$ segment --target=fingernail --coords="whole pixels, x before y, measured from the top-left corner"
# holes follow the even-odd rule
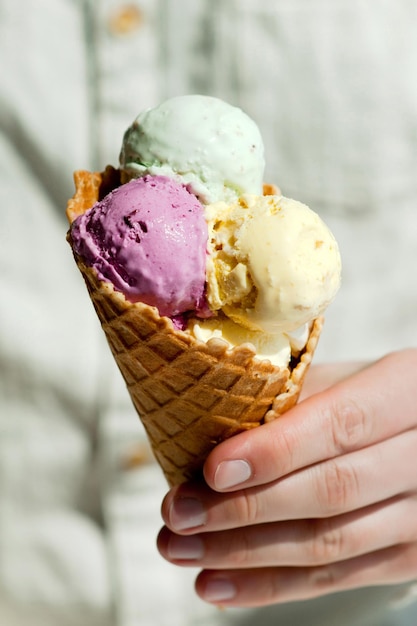
[[[172,527],[177,530],[183,530],[198,527],[204,525],[207,520],[207,516],[202,504],[198,499],[184,497],[175,499],[171,505],[170,520]]]
[[[245,460],[233,460],[231,461],[225,461],[220,463],[217,468],[215,473],[214,480],[215,487],[218,489],[226,489],[240,484],[246,481],[251,477],[252,471],[250,465]]]
[[[216,579],[209,580],[206,584],[203,594],[205,600],[214,603],[218,603],[233,599],[236,595],[236,588],[234,584],[228,579],[224,578],[218,578]]]
[[[169,559],[182,560],[198,560],[202,558],[204,554],[204,546],[202,540],[196,536],[187,536],[187,537],[175,535],[170,538],[167,549]]]

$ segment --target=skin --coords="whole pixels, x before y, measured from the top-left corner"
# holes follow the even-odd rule
[[[163,557],[177,565],[201,568],[196,581],[196,591],[203,600],[222,606],[252,607],[310,598],[333,592],[360,587],[407,582],[417,578],[417,348],[393,353],[370,365],[354,363],[312,367],[305,385],[302,400],[296,407],[274,422],[241,434],[218,445],[206,461],[204,473],[206,483],[181,485],[170,490],[163,501],[162,514],[165,525],[158,536],[158,548]]]

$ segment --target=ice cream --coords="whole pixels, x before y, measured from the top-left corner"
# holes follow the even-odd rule
[[[206,208],[206,216],[209,226],[210,253],[207,266],[208,288],[207,296],[210,307],[215,310],[221,309],[228,317],[245,328],[271,334],[292,332],[321,315],[333,299],[340,285],[341,262],[338,247],[333,235],[318,215],[302,203],[280,196],[266,196],[244,195],[236,204],[216,203]]]
[[[74,222],[71,232],[74,251],[83,258],[86,264],[94,268],[101,280],[109,281],[132,302],[141,301],[151,306],[156,306],[162,315],[173,317],[190,310],[203,315],[207,309],[205,300],[206,256],[208,230],[202,205],[184,186],[167,177],[157,176],[147,176],[134,180],[113,190]]]
[[[140,301],[157,308],[160,315],[171,317],[177,328],[186,329],[199,340],[207,341],[213,337],[225,339],[231,347],[248,342],[255,346],[258,358],[267,358],[274,364],[285,366],[290,362],[292,351],[302,350],[308,338],[309,323],[324,312],[339,288],[341,263],[337,244],[331,232],[316,213],[303,204],[277,195],[261,196],[246,194],[233,204],[218,202],[205,207],[181,184],[167,177],[147,175],[120,186],[74,221],[71,232],[74,250],[88,266],[93,267],[100,279],[108,281],[131,302]]]
[[[127,130],[124,137],[120,157],[120,166],[126,180],[146,174],[169,176],[189,186],[190,190],[206,204],[220,200],[233,201],[245,193],[261,194],[265,167],[263,142],[257,125],[240,109],[215,98],[201,95],[188,95],[171,98],[157,107],[142,112]]]
[[[323,312],[336,294],[340,281],[340,255],[335,240],[318,215],[304,205],[270,190],[271,195],[263,195],[263,148],[257,126],[238,109],[209,97],[183,96],[140,115],[124,136],[119,170],[109,166],[103,173],[76,172],[76,195],[68,202],[67,213],[71,225],[68,238],[109,344],[162,469],[170,485],[200,476],[205,458],[219,441],[278,417],[296,404],[321,331]]]
[[[264,166],[262,140],[256,125],[239,109],[214,98],[202,96],[182,96],[168,101],[139,115],[124,136],[121,154],[122,180],[133,178],[113,191],[75,222],[71,230],[74,249],[102,280],[108,280],[132,302],[139,301],[158,308],[159,314],[170,317],[178,328],[186,329],[198,339],[221,338],[233,346],[248,342],[255,346],[258,356],[285,367],[294,352],[303,348],[308,338],[309,324],[326,309],[339,288],[341,263],[336,240],[319,216],[305,205],[277,194],[265,196],[261,193]]]

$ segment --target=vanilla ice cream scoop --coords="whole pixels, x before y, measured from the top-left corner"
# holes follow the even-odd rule
[[[142,176],[146,174],[168,176],[185,185],[205,204],[222,200],[233,203],[243,193],[262,194],[262,189],[265,165],[263,140],[255,122],[239,108],[213,97],[201,95],[186,95],[172,98],[153,108],[142,112],[125,132],[120,157],[120,166],[125,178],[129,179]]]
[[[209,227],[209,256],[207,270],[207,297],[211,310],[221,310],[235,322],[251,330],[273,334],[290,332],[301,327],[320,315],[333,299],[339,289],[341,277],[341,259],[335,238],[319,216],[303,203],[280,196],[243,195],[236,203],[229,205],[219,202],[206,207],[206,217]]]

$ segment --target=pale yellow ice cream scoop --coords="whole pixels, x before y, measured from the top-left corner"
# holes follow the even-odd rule
[[[338,246],[332,233],[317,214],[304,204],[281,196],[260,196],[247,194],[241,197],[239,201],[230,205],[223,202],[217,202],[206,207],[206,217],[209,227],[209,257],[207,271],[208,288],[207,293],[209,305],[212,310],[221,310],[235,322],[249,329],[271,334],[288,333],[303,326],[323,313],[338,291],[341,279],[341,261]]]

